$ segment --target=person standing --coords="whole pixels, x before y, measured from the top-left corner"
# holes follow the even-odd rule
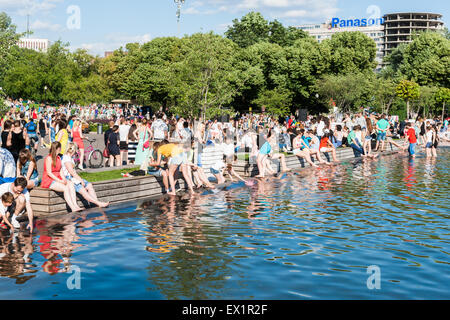
[[[425,139],[426,146],[425,144],[426,152],[426,157],[429,158],[433,156],[434,158],[435,156],[435,155],[432,151],[433,148],[436,141],[436,133],[432,127],[431,125],[426,128]]]
[[[40,114],[39,116],[39,120],[38,125],[40,137],[40,144],[41,148],[45,148],[44,143],[45,143],[44,140],[48,131],[47,123],[46,118],[47,115],[45,113],[44,115]]]
[[[107,144],[110,157],[109,161],[110,167],[114,167],[114,161],[115,159],[116,166],[120,167],[121,165],[120,163],[119,165],[120,157],[120,143],[119,130],[119,126],[115,125],[112,129],[112,131],[109,135],[108,138],[108,142]]]
[[[10,151],[10,147],[7,146],[8,137],[11,130],[13,126],[13,122],[10,120],[5,120],[3,124],[3,130],[1,134],[2,148],[4,148]]]
[[[413,127],[412,123],[408,123],[405,128],[406,133],[405,136],[404,146],[406,146],[407,143],[409,143],[409,147],[408,149],[409,155],[413,158],[415,158],[415,148],[417,144],[417,138],[415,129]]]
[[[71,132],[73,144],[74,142],[77,146],[79,151],[80,151],[79,168],[80,170],[84,170],[85,150],[84,142],[83,141],[84,137],[83,137],[81,121],[77,119],[73,122],[73,126]]]
[[[24,149],[28,144],[29,146],[29,139],[27,133],[23,130],[21,126],[21,122],[17,119],[14,123],[14,127],[10,130],[7,141],[7,146],[12,154],[16,163],[19,157],[19,152]]]
[[[162,120],[163,116],[160,112],[156,116],[156,121],[152,123],[151,130],[153,140],[163,140],[168,139],[169,135],[169,128],[168,128],[166,123]]]
[[[59,120],[58,123],[58,128],[59,130],[57,134],[56,133],[55,141],[60,142],[62,155],[65,154],[69,140],[69,134],[67,130],[67,122],[64,120]]]
[[[382,151],[383,153],[385,144],[387,132],[389,128],[389,122],[385,119],[385,115],[383,113],[380,118],[376,125],[377,129],[377,142],[376,146],[375,151],[379,151],[380,141],[381,143],[381,153]]]
[[[129,165],[128,152],[128,137],[130,129],[129,121],[124,118],[122,118],[120,122],[119,128],[120,148],[120,165],[123,165],[124,159],[126,163],[128,165]],[[126,161],[125,158],[125,153],[126,155]]]
[[[105,131],[104,136],[104,141],[105,149],[108,149],[108,141],[109,135],[112,131],[112,129],[114,126],[114,121],[109,121],[109,128]],[[106,165],[109,161],[109,156],[107,156],[106,158],[105,156],[105,161],[104,165],[106,168]]]
[[[37,126],[34,120],[33,119],[29,119],[31,120],[25,125],[26,132],[28,136],[29,140],[29,142],[27,145],[31,150],[31,142],[34,141],[34,145],[33,147],[35,151],[36,154],[37,152],[39,139],[37,135]]]
[[[147,121],[144,117],[138,126],[138,138],[139,136],[138,143],[135,161],[135,165],[141,165],[144,161],[144,160],[148,158],[150,150],[149,142],[150,138],[150,131],[147,125]]]
[[[128,136],[128,161],[132,164],[136,163],[135,162],[136,154],[138,143],[137,126],[136,124],[132,124],[129,131]]]

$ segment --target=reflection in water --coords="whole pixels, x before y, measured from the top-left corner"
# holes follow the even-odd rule
[[[33,252],[32,241],[32,237],[19,234],[10,235],[4,232],[0,236],[0,277],[8,277],[16,280],[16,284],[22,284],[34,277],[35,270],[30,269],[30,256]]]
[[[377,160],[355,161],[260,180],[252,188],[238,182],[221,191],[165,198],[142,202],[136,207],[120,208],[38,220],[34,237],[4,234],[0,239],[0,293],[21,288],[34,298],[51,298],[56,290],[61,298],[75,297],[64,287],[71,265],[78,265],[83,269],[83,290],[77,298],[218,299],[296,299],[300,298],[333,299],[378,298],[382,299],[429,298],[449,298],[447,273],[449,264],[448,199],[448,164],[450,153],[441,150],[438,160],[418,157],[412,161],[403,156],[392,156]],[[366,267],[379,264],[383,273],[383,290],[375,294],[366,288]],[[37,293],[33,292],[36,278],[43,289]],[[15,283],[4,282],[11,278]]]

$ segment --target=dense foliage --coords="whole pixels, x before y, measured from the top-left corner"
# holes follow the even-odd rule
[[[235,19],[224,36],[208,33],[199,33],[181,38],[169,37],[154,39],[146,44],[130,43],[107,58],[95,57],[80,49],[74,52],[68,51],[68,45],[58,41],[45,53],[18,48],[15,44],[20,37],[7,14],[0,14],[0,85],[7,96],[51,103],[75,103],[85,105],[93,103],[107,103],[114,99],[133,99],[140,105],[152,106],[155,110],[161,107],[170,112],[186,116],[204,116],[208,118],[235,111],[262,110],[282,117],[302,107],[313,113],[326,112],[335,106],[341,110],[354,111],[366,108],[381,112],[403,114],[422,111],[425,115],[439,113],[448,101],[445,89],[449,88],[450,52],[450,40],[444,35],[436,33],[418,34],[410,45],[401,45],[386,58],[387,65],[379,74],[375,73],[376,42],[360,32],[342,32],[320,43],[303,31],[292,27],[284,27],[279,21],[268,21],[259,13],[251,12],[239,20]]]

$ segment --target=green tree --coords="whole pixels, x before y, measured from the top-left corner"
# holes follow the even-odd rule
[[[373,71],[376,67],[377,63],[375,60],[376,56],[376,45],[373,39],[370,38],[362,32],[341,32],[333,35],[331,39],[327,39],[322,42],[321,45],[329,50],[331,55],[329,72],[333,74],[347,74],[364,72],[369,73],[373,73]]]
[[[441,88],[443,87],[439,88],[435,94],[435,99],[438,103],[442,104],[442,121],[444,121],[445,111],[446,104],[450,103],[450,89],[448,88]]]
[[[403,53],[403,59],[400,67],[400,71],[407,79],[412,80],[423,86],[433,86],[450,87],[450,78],[447,71],[450,70],[450,41],[440,34],[436,32],[423,32],[416,37],[405,49]]]
[[[131,97],[137,100],[141,104],[154,106],[156,110],[161,106],[166,107],[170,104],[169,89],[171,85],[170,81],[172,69],[172,65],[184,59],[181,50],[182,40],[175,38],[157,38],[141,46],[141,52],[142,60],[132,72],[123,86],[125,92]]]
[[[443,36],[448,40],[450,40],[450,32],[448,28],[449,27],[445,27],[442,31]]]
[[[372,81],[371,84],[375,99],[377,103],[380,108],[381,113],[388,114],[393,103],[397,97],[396,89],[396,85],[393,79],[389,79],[377,78]]]
[[[290,111],[290,105],[292,100],[292,96],[291,92],[285,89],[280,89],[276,88],[278,89],[262,91],[259,95],[258,98],[253,101],[253,103],[259,106],[263,110],[270,114],[275,116],[282,117],[289,115]]]
[[[262,41],[268,41],[270,28],[268,21],[258,12],[251,12],[239,19],[234,19],[233,24],[225,33],[226,37],[234,42],[242,48],[245,48]]]
[[[172,103],[171,110],[174,113],[187,116],[196,116],[211,117],[218,114],[226,112],[224,107],[228,105],[238,93],[238,73],[233,67],[231,58],[237,47],[233,42],[220,36],[211,33],[205,34],[198,33],[191,36],[183,38],[181,52],[183,59],[172,64],[170,73],[169,84],[169,97]]]
[[[23,34],[18,34],[16,31],[16,26],[12,22],[11,18],[4,12],[0,12],[0,84],[2,84],[3,77],[9,65],[8,60],[11,59],[11,47],[15,45]]]
[[[329,103],[331,99],[336,103],[336,107],[343,112],[354,111],[358,111],[361,107],[370,103],[373,99],[373,94],[371,85],[374,75],[372,78],[368,78],[367,74],[359,73],[358,74],[340,75],[327,75],[317,81],[316,86],[316,90],[318,93],[323,104],[330,107]]]
[[[283,24],[276,20],[269,23],[269,36],[268,40],[270,43],[274,43],[284,47],[292,46],[297,40],[306,38],[310,38],[308,34],[304,31],[300,29],[291,26],[287,28],[283,26]]]
[[[397,86],[396,88],[396,92],[399,97],[403,99],[406,103],[406,115],[409,120],[411,116],[410,109],[410,104],[411,100],[415,100],[419,98],[420,96],[420,88],[418,84],[413,81],[406,80],[402,80]]]
[[[422,110],[422,117],[425,118],[431,113],[435,110],[436,101],[435,98],[437,89],[436,87],[422,86],[421,86],[419,90],[420,90],[420,94],[418,99],[416,103],[417,107],[417,113],[420,114]]]
[[[284,49],[287,63],[287,86],[292,93],[293,101],[293,105],[308,108],[312,111],[320,111],[313,108],[318,106],[314,98],[317,92],[315,87],[316,79],[321,77],[327,73],[329,66],[330,56],[330,52],[319,44],[315,39],[310,37],[298,40],[291,46]]]

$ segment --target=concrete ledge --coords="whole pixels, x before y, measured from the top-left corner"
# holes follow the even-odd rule
[[[113,205],[141,199],[145,199],[154,196],[158,196],[163,194],[163,186],[162,179],[150,176],[142,177],[123,178],[119,180],[104,181],[93,183],[94,188],[100,201],[109,202]],[[35,216],[49,216],[62,214],[70,211],[63,197],[63,195],[47,189],[38,188],[31,191],[31,203]],[[79,205],[87,209],[91,207],[88,202],[84,200],[81,196],[77,194]],[[186,188],[184,180],[178,179],[176,184],[177,188]]]
[[[163,196],[163,186],[162,179],[150,176],[144,177],[136,177],[93,183],[94,188],[100,201],[109,202],[113,205],[155,197]],[[33,210],[36,216],[50,216],[63,214],[70,211],[62,195],[47,189],[37,188],[31,192],[31,202]],[[251,163],[244,161],[238,161],[234,166],[236,172],[245,177],[251,177],[258,174],[256,163]],[[207,175],[210,176],[209,168],[214,162],[222,158],[221,151],[210,147],[204,154],[205,160],[212,159],[203,167]],[[299,169],[309,167],[302,159],[298,159],[295,155],[286,156],[286,162],[289,169]],[[355,157],[353,149],[349,148],[337,149],[337,156],[339,160],[347,160]],[[78,194],[78,204],[87,209],[92,207]],[[185,189],[187,186],[183,179],[177,179],[177,188]],[[273,161],[273,168],[279,171],[279,161]],[[397,148],[388,144],[387,151],[395,151]],[[324,159],[332,160],[331,155],[323,154]]]
[[[243,176],[249,177],[253,177],[259,174],[255,159],[254,161],[249,162],[239,161],[233,167],[237,173]],[[297,157],[293,155],[288,155],[290,156],[286,156],[286,164],[289,169],[293,169],[295,170],[309,167],[305,160]],[[341,148],[337,150],[336,155],[338,160],[341,161],[352,159],[356,157],[354,152],[352,148]],[[275,159],[272,163],[272,168],[276,171],[281,171],[280,161]],[[392,145],[387,144],[385,152],[387,154],[398,150],[398,148]],[[325,153],[321,153],[321,157],[327,161],[332,162],[332,154]],[[318,162],[314,155],[311,160],[316,163]]]

